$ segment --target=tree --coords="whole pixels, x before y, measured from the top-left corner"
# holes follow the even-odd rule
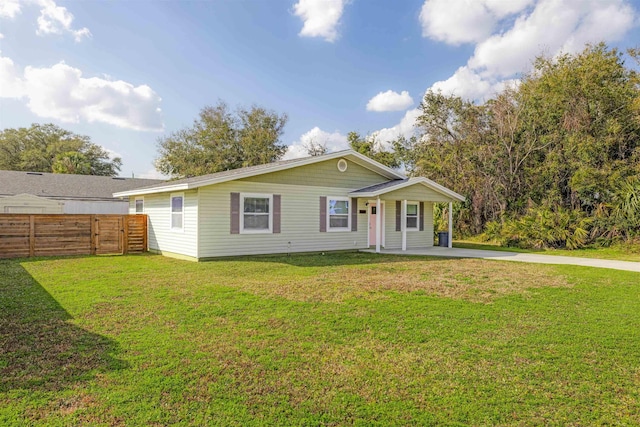
[[[317,142],[313,139],[312,139],[303,144],[303,147],[306,151],[309,156],[318,156],[326,154],[328,152],[328,148],[326,142]]]
[[[90,174],[91,166],[84,155],[78,152],[68,152],[57,155],[52,166],[53,173],[68,174],[83,174],[85,175]]]
[[[111,159],[107,151],[98,145],[91,142],[88,136],[79,135],[63,129],[53,124],[33,124],[30,128],[6,129],[0,132],[0,169],[23,171],[65,173],[84,174],[108,176],[116,176],[120,170],[122,162],[120,158]]]
[[[422,113],[416,122],[419,132],[415,139],[401,143],[401,157],[412,173],[435,179],[467,197],[467,202],[458,212],[458,231],[474,234],[482,232],[489,222],[492,236],[502,233],[511,241],[516,229],[520,235],[519,245],[536,239],[521,234],[536,224],[543,224],[551,238],[538,238],[537,243],[573,246],[617,236],[631,237],[640,233],[632,218],[636,218],[640,191],[640,81],[636,71],[626,66],[619,51],[600,45],[589,45],[579,54],[536,58],[532,72],[523,76],[518,86],[507,88],[483,104],[476,104],[454,97],[428,91],[420,106]],[[563,227],[575,231],[572,236],[560,239]],[[631,50],[629,55],[637,61],[639,51]],[[584,227],[591,227],[587,235]]]
[[[278,160],[286,153],[287,147],[280,141],[287,119],[286,113],[281,115],[257,106],[249,108],[239,108],[233,113],[224,102],[220,101],[217,105],[204,107],[191,127],[184,128],[158,140],[159,155],[155,163],[158,170],[174,178],[202,175],[244,167],[268,163]]]
[[[374,136],[363,138],[356,132],[353,131],[348,133],[347,137],[350,148],[357,152],[375,160],[391,168],[398,168],[401,163],[399,157],[392,151],[384,150]]]

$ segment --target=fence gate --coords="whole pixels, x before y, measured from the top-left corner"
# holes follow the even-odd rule
[[[119,254],[123,253],[123,246],[124,222],[122,216],[108,215],[95,215],[94,224],[95,254]]]

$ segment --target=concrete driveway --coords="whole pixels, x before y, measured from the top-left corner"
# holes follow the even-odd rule
[[[391,250],[383,249],[381,253],[388,254],[424,256],[434,256],[460,258],[477,258],[495,260],[523,262],[533,263],[574,265],[640,272],[640,262],[636,262],[587,258],[561,256],[511,252],[454,248],[431,247],[429,248],[398,250]],[[375,252],[375,250],[363,250],[363,252]]]

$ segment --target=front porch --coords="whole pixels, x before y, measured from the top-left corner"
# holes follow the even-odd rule
[[[385,250],[398,250],[405,251],[409,248],[432,247],[434,231],[433,226],[433,203],[444,202],[449,204],[448,215],[448,248],[452,247],[453,230],[452,223],[452,212],[453,202],[464,201],[464,197],[425,178],[410,178],[412,179],[392,181],[358,190],[349,194],[353,197],[366,199],[368,226],[368,247],[375,247],[375,252],[379,253]]]

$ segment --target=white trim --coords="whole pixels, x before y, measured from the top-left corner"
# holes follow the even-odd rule
[[[382,216],[377,214],[376,215],[376,253],[380,253],[382,229],[381,231],[382,225]],[[376,206],[381,206],[381,201],[379,196],[376,200]]]
[[[403,251],[406,251],[407,236],[406,235],[407,230],[406,223],[407,201],[405,198],[402,202],[401,207],[401,246]]]
[[[453,222],[452,208],[452,204],[453,203],[449,202],[448,223],[448,248],[452,248],[452,239],[453,225],[452,220]]]
[[[404,222],[406,230],[407,231],[419,231],[420,229],[420,225],[419,221],[420,217],[420,203],[417,201],[411,201],[405,200],[405,215]],[[416,227],[410,227],[407,225],[408,211],[406,207],[406,206],[410,205],[416,205],[417,209],[415,210],[417,211],[416,218]]]
[[[239,226],[240,224],[239,234],[273,234],[273,194],[259,193],[240,193]],[[269,200],[268,225],[268,229],[250,229],[246,230],[244,227],[244,206],[245,198],[260,198]]]
[[[385,227],[386,205],[384,200],[381,201],[382,210],[377,205],[375,199],[370,199],[366,201],[367,205],[367,247],[371,247],[369,231],[371,224],[371,207],[376,206],[377,211],[376,215],[378,215],[378,212],[382,212],[382,216],[381,221],[382,225],[381,236],[381,246],[385,248]]]
[[[134,213],[137,214],[144,214],[145,210],[144,209],[144,196],[139,196],[134,198]],[[140,212],[137,211],[137,203],[140,199],[142,202],[142,211]]]
[[[239,168],[237,173],[221,176],[214,176],[217,174],[212,174],[211,178],[205,179],[198,181],[186,183],[168,184],[165,186],[145,189],[143,188],[139,189],[113,193],[113,197],[122,197],[165,192],[171,191],[193,189],[198,187],[220,183],[289,169],[343,157],[347,158],[351,161],[359,165],[375,172],[388,179],[407,179],[405,175],[367,157],[353,150],[344,150],[319,156],[313,156],[282,164],[269,164],[257,169],[245,171]]]
[[[351,202],[351,198],[342,196],[327,196],[326,211],[326,222],[327,220],[326,228],[327,232],[351,232],[351,215],[353,207]],[[330,222],[331,217],[330,210],[331,200],[338,201],[346,201],[347,203],[348,211],[346,215],[348,219],[347,227],[331,227]],[[335,215],[345,215],[343,214],[332,214]]]
[[[389,186],[375,191],[364,192],[356,190],[348,194],[354,197],[374,197],[404,188],[412,185],[421,184],[444,196],[449,197],[461,202],[465,201],[465,197],[424,177],[418,177],[414,178],[411,178],[398,183],[398,184]]]
[[[175,232],[179,232],[184,233],[185,211],[185,199],[184,192],[180,192],[178,193],[171,193],[169,199],[169,211],[170,215],[169,222],[170,228],[169,226],[170,231]],[[173,214],[174,216],[173,207],[173,199],[179,197],[182,199],[181,214],[182,215],[181,220],[181,224],[180,228],[176,227],[173,227]]]

